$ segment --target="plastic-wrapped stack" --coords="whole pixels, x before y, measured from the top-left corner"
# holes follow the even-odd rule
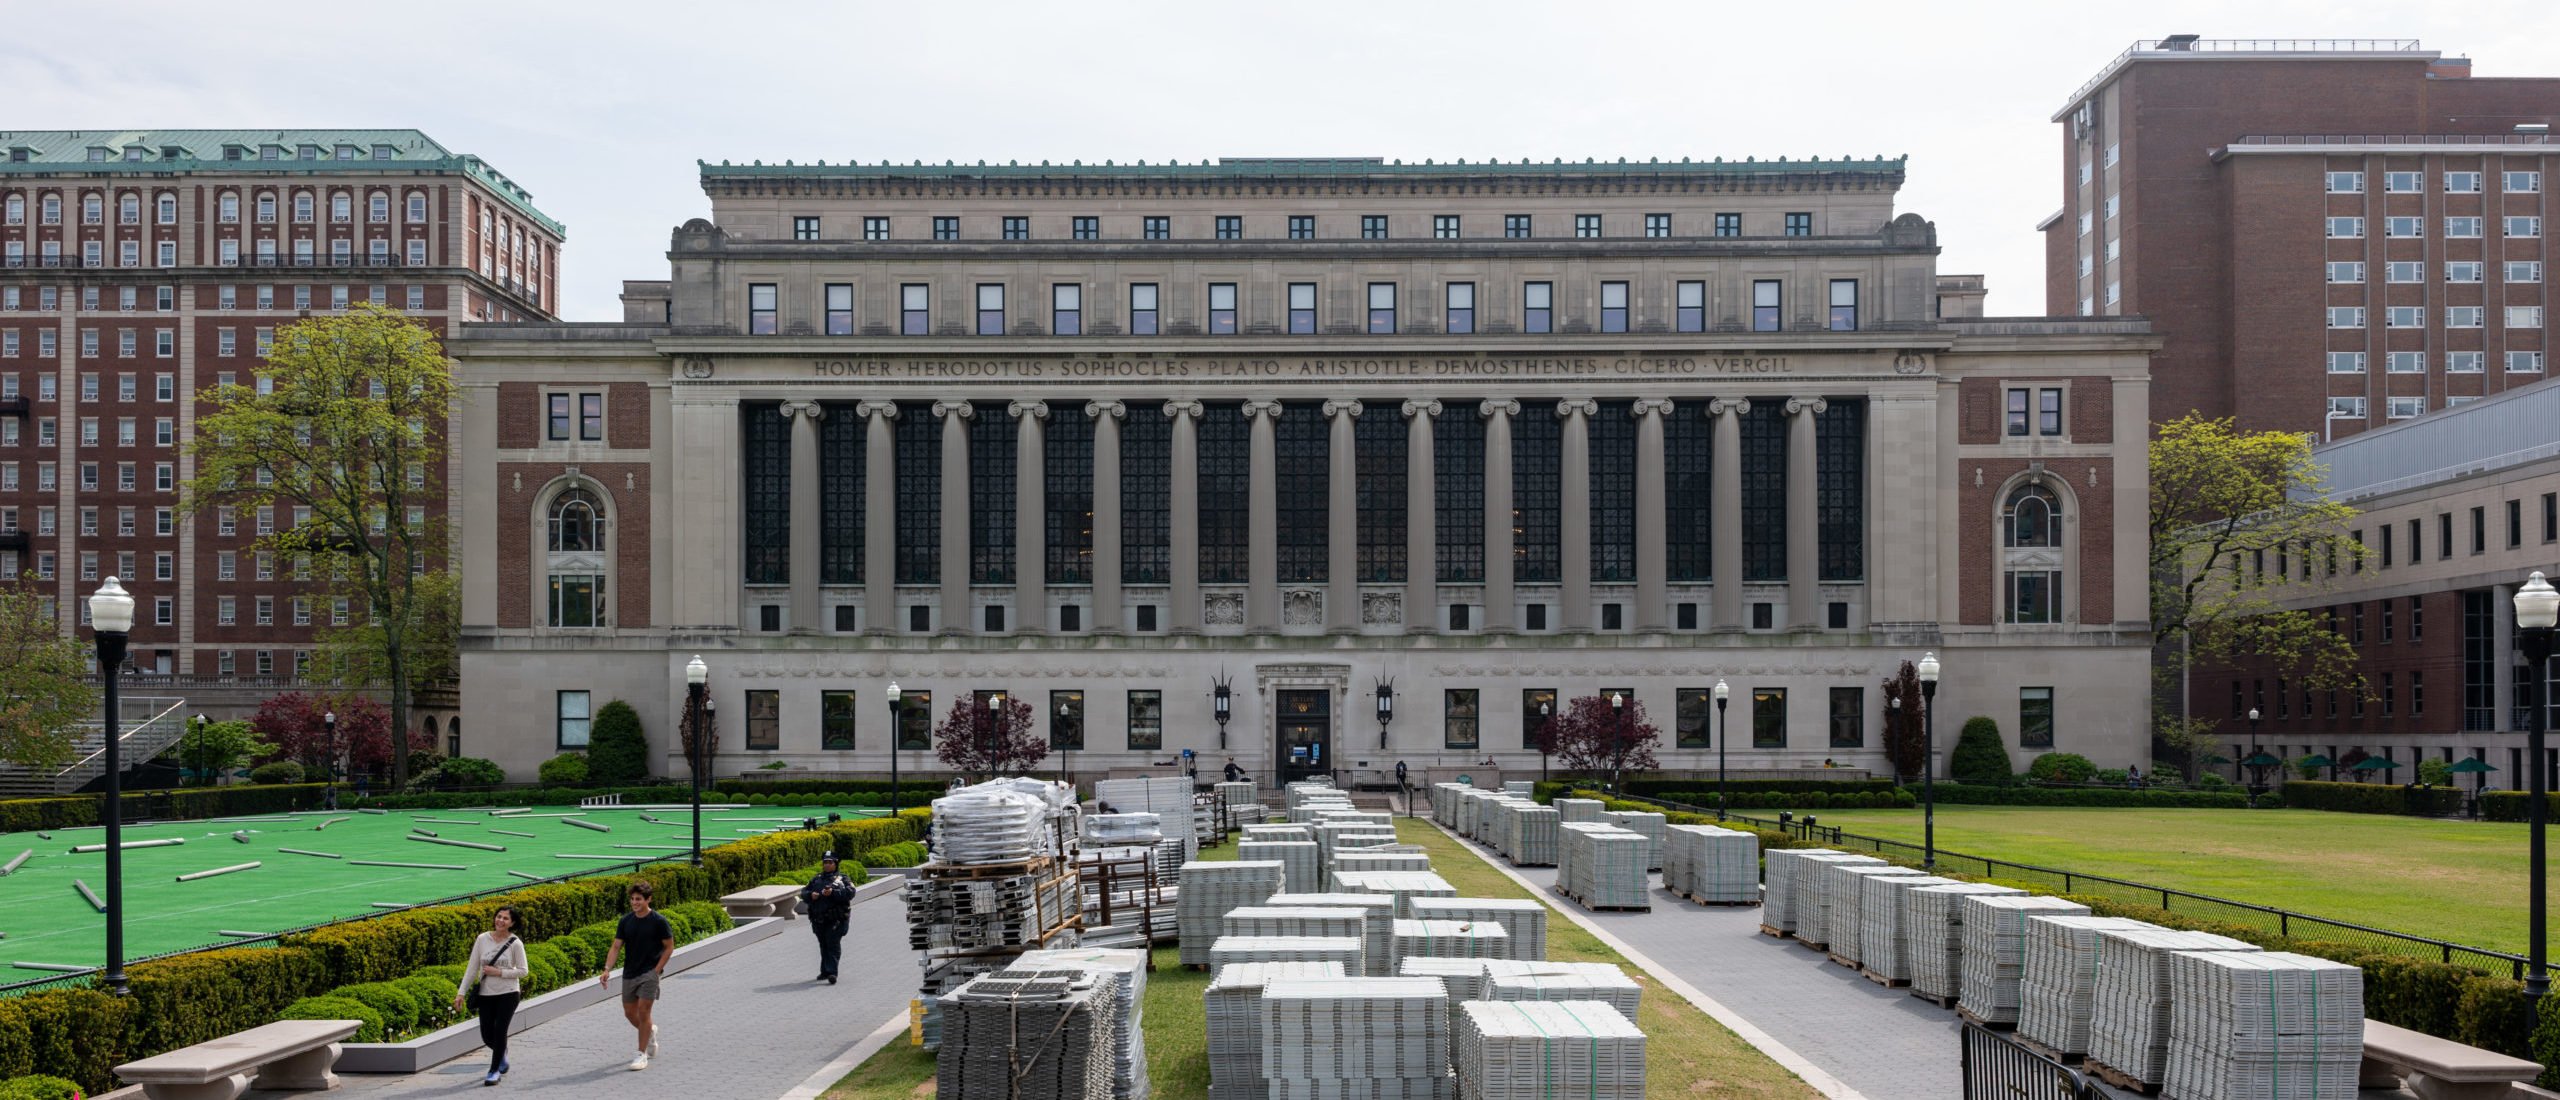
[[[1119,1012],[1113,982],[1091,971],[1073,969],[1030,972],[1008,971],[978,976],[940,999],[940,1049],[937,1059],[937,1095],[956,1097],[999,1096],[1014,1100],[1105,1100],[1114,1096],[1115,1025]]]
[[[1228,815],[1228,828],[1232,830],[1243,825],[1260,823],[1264,811],[1258,800],[1258,792],[1254,783],[1241,781],[1215,783],[1213,790],[1224,797]]]
[[[1504,792],[1522,798],[1529,798],[1534,795],[1535,781],[1518,780],[1504,781]]]
[[[1986,1023],[2016,1023],[2019,1007],[2019,984],[2025,969],[2029,918],[2040,916],[2088,915],[2088,907],[2056,897],[2023,895],[1974,895],[1963,898],[1961,1006],[1965,1012]]]
[[[1275,895],[1266,904],[1273,906],[1354,908],[1364,916],[1363,946],[1368,975],[1392,975],[1392,923],[1396,918],[1396,900],[1392,895],[1363,893],[1310,892]]]
[[[1047,856],[1072,855],[1060,851],[1051,819],[1076,813],[1074,799],[1064,785],[1020,776],[993,780],[961,788],[933,801],[932,848],[937,860],[955,864],[985,864],[1024,861]]]
[[[1213,974],[1234,963],[1307,962],[1332,962],[1341,964],[1346,974],[1361,972],[1365,966],[1363,945],[1361,939],[1346,937],[1265,936],[1222,936],[1210,948],[1208,963]]]
[[[1557,974],[1488,974],[1483,978],[1485,999],[1501,1001],[1600,1001],[1609,1004],[1629,1020],[1635,1020],[1640,1007],[1641,986],[1613,967]]]
[[[1083,836],[1086,843],[1097,846],[1119,846],[1155,843],[1163,839],[1160,815],[1152,813],[1089,814],[1082,819]]]
[[[2168,1100],[2221,1100],[2226,1097],[2264,1097],[2280,1100],[2356,1095],[2364,1025],[2361,969],[2352,965],[2285,952],[2206,952],[2181,952],[2170,956],[2171,1031],[2162,1096]]]
[[[1432,871],[1429,857],[1421,852],[1346,850],[1335,852],[1331,864],[1331,870],[1338,871]]]
[[[1186,858],[1196,858],[1201,837],[1195,822],[1192,781],[1188,776],[1174,775],[1142,778],[1100,780],[1094,783],[1094,798],[1121,813],[1145,812],[1159,814],[1166,840],[1182,840]]]
[[[1828,946],[1831,932],[1828,920],[1830,905],[1828,868],[1834,864],[1884,865],[1884,861],[1875,857],[1852,853],[1831,853],[1799,861],[1795,866],[1792,887],[1795,893],[1796,917],[1795,937],[1799,940],[1813,946]]]
[[[1113,1100],[1146,1100],[1150,1092],[1145,1051],[1142,1011],[1147,973],[1147,954],[1142,950],[1081,949],[1025,951],[1006,969],[1010,972],[1050,972],[1084,969],[1114,982],[1117,1013],[1114,1025],[1115,1070]]]
[[[1903,922],[1903,893],[1915,888],[1953,884],[1955,880],[1929,875],[1870,876],[1858,884],[1861,894],[1858,958],[1862,969],[1897,984],[1910,981],[1910,955]]]
[[[1509,815],[1512,826],[1506,854],[1515,866],[1553,866],[1558,856],[1560,813],[1552,807],[1531,805],[1519,807]]]
[[[1592,909],[1650,909],[1650,898],[1645,860],[1650,843],[1640,834],[1610,826],[1566,826],[1562,846],[1571,853],[1561,861],[1566,894]]]
[[[1222,932],[1222,919],[1231,909],[1267,904],[1269,898],[1280,892],[1283,866],[1275,861],[1194,862],[1181,867],[1177,903],[1177,925],[1180,961],[1187,965],[1210,963],[1209,948]]]
[[[1391,926],[1393,955],[1398,967],[1404,959],[1419,957],[1449,957],[1511,959],[1516,957],[1504,926],[1490,921],[1465,921],[1398,919]]]
[[[1603,802],[1596,799],[1568,798],[1555,798],[1549,804],[1559,812],[1561,821],[1565,823],[1598,822],[1605,811]]]
[[[1282,890],[1315,890],[1323,885],[1318,845],[1312,841],[1268,841],[1249,834],[1237,846],[1237,859],[1245,861],[1277,861],[1283,865]]]
[[[1304,825],[1282,824],[1254,824],[1245,826],[1239,831],[1241,839],[1260,842],[1277,842],[1296,841],[1314,843],[1313,829]]]
[[[1661,870],[1664,844],[1665,815],[1655,812],[1621,811],[1604,811],[1600,819],[1646,837],[1648,841],[1647,857],[1647,871]]]
[[[1461,1003],[1493,999],[1490,982],[1494,977],[1535,975],[1550,976],[1589,975],[1597,982],[1626,981],[1626,974],[1614,964],[1559,962],[1555,961],[1415,957],[1402,960],[1395,974],[1407,977],[1429,977],[1444,983],[1449,997],[1452,1017]]]
[[[1432,920],[1490,921],[1501,925],[1510,937],[1511,959],[1540,960],[1546,957],[1546,919],[1549,911],[1544,904],[1529,898],[1442,898],[1414,897],[1405,903],[1413,919]]]
[[[1263,996],[1263,1066],[1272,1100],[1371,1100],[1375,1098],[1447,1098],[1455,1091],[1450,1076],[1450,1018],[1443,984],[1430,978],[1276,979],[1265,984]]]
[[[1854,966],[1861,962],[1862,940],[1867,926],[1864,913],[1864,881],[1871,877],[1905,878],[1927,877],[1914,870],[1896,865],[1846,864],[1835,863],[1825,868],[1825,925],[1827,951]]]
[[[1804,915],[1804,892],[1801,888],[1805,863],[1836,858],[1873,859],[1827,849],[1771,849],[1764,854],[1766,869],[1762,924],[1781,933],[1801,937],[1807,930]]]
[[[1328,864],[1337,853],[1364,849],[1379,845],[1396,843],[1396,839],[1391,825],[1382,825],[1349,817],[1330,817],[1313,824],[1311,828],[1318,846],[1320,858]]]
[[[2129,931],[2158,927],[2134,919],[2093,916],[2037,916],[2027,920],[2027,959],[2020,981],[2018,1035],[2066,1055],[2085,1055],[2089,1048],[2096,973],[2104,966],[2102,931]]]
[[[1507,838],[1508,824],[1507,811],[1515,802],[1510,796],[1496,792],[1487,792],[1465,800],[1472,816],[1469,829],[1460,834],[1499,851]]]
[[[1467,1100],[1554,1100],[1563,1096],[1582,1100],[1641,1100],[1645,1095],[1645,1035],[1629,1020],[1607,1004],[1591,1001],[1472,1002],[1460,1006],[1455,1052],[1459,1096]]]
[[[1914,994],[1940,999],[1957,998],[1962,993],[1963,959],[1963,900],[1970,896],[2022,896],[2025,892],[2017,888],[1980,883],[1957,883],[1949,885],[1911,888],[1903,893],[1902,923],[1909,956],[1909,972]]]
[[[1225,967],[1212,979],[1204,995],[1210,1073],[1209,1100],[1267,1100],[1269,1092],[1262,1070],[1262,993],[1272,980],[1346,977],[1340,963],[1282,963],[1237,963]]]
[[[2162,1083],[2170,1037],[2170,957],[2181,951],[2257,952],[2258,948],[2242,941],[2207,933],[2151,928],[2099,932],[2101,958],[2093,996],[2089,1059],[2152,1087]]]
[[[1334,906],[1248,906],[1230,910],[1222,920],[1222,936],[1267,937],[1272,936],[1366,938],[1366,916],[1357,909]]]
[[[1409,900],[1416,897],[1456,897],[1456,889],[1435,873],[1406,871],[1336,871],[1333,876],[1334,892],[1381,894],[1395,898],[1395,915],[1399,918],[1410,918]]]

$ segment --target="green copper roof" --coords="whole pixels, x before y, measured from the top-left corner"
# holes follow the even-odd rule
[[[456,171],[470,176],[552,232],[565,236],[565,227],[533,206],[531,194],[474,155],[455,153],[416,129],[308,129],[262,130],[207,129],[201,130],[0,131],[0,175],[62,172],[163,174],[178,172],[244,172],[266,174],[338,173],[393,170]]]
[[[1878,156],[1873,158],[1805,159],[1726,159],[1566,160],[1403,161],[1380,158],[1227,158],[1214,161],[1117,164],[1113,161],[1027,164],[1019,161],[927,164],[920,161],[908,164],[812,163],[744,164],[697,162],[704,179],[796,176],[855,178],[1033,178],[1070,176],[1199,179],[1254,177],[1456,177],[1481,175],[1616,176],[1797,174],[1802,173],[1901,173],[1907,158]]]

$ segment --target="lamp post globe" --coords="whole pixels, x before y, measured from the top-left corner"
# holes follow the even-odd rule
[[[1721,677],[1712,688],[1712,695],[1717,709],[1718,727],[1716,735],[1718,754],[1718,820],[1725,820],[1728,813],[1726,780],[1728,737],[1728,728],[1726,720],[1731,691],[1728,683]]]
[[[1916,664],[1923,700],[1924,742],[1923,778],[1924,788],[1924,870],[1934,869],[1934,700],[1941,671],[1940,663],[1931,650]]]
[[[885,697],[890,719],[890,726],[888,744],[890,751],[891,790],[889,800],[890,816],[895,819],[900,809],[899,774],[899,760],[902,734],[901,725],[901,688],[893,680],[886,689]]]
[[[88,602],[103,690],[105,873],[107,893],[104,982],[110,992],[121,997],[129,991],[123,964],[121,854],[121,777],[118,679],[134,617],[135,600],[121,585],[117,577],[109,575]]]
[[[684,670],[687,686],[688,722],[692,735],[685,745],[691,782],[691,809],[693,830],[691,864],[698,867],[701,862],[701,808],[702,774],[708,762],[702,756],[701,750],[708,732],[704,727],[704,702],[709,669],[703,658],[697,653],[687,663]]]
[[[2529,971],[2524,982],[2527,996],[2538,1000],[2547,990],[2546,952],[2545,841],[2549,777],[2546,773],[2545,743],[2549,724],[2549,664],[2556,627],[2560,627],[2560,590],[2555,590],[2541,571],[2535,571],[2513,597],[2518,644],[2528,658],[2531,684],[2527,755],[2529,763]]]

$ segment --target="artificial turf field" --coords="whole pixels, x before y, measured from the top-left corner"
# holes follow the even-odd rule
[[[488,810],[298,813],[126,826],[124,842],[182,837],[181,845],[124,850],[124,952],[129,959],[230,941],[223,931],[268,933],[381,911],[374,903],[418,904],[506,886],[533,878],[626,871],[638,860],[684,858],[691,840],[689,809],[543,807],[494,814]],[[72,854],[73,846],[103,844],[102,827],[0,834],[0,865],[31,849],[33,853],[0,887],[0,984],[43,976],[20,962],[95,967],[104,959],[104,926],[100,914],[74,887],[79,879],[104,898],[104,852]],[[886,811],[758,806],[703,811],[705,847],[836,813],[852,817]],[[446,839],[504,846],[499,852],[405,839],[414,830],[428,830]],[[187,882],[176,876],[251,862],[258,868]],[[445,865],[451,869],[356,866],[358,860]],[[336,859],[282,852],[285,847],[334,854]],[[573,820],[602,824],[607,832],[570,825]],[[664,823],[642,821],[644,812]]]

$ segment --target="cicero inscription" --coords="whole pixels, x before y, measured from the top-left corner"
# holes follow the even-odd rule
[[[936,359],[811,359],[811,374],[821,378],[907,380],[1010,378],[1125,380],[1171,379],[1242,380],[1561,378],[1587,376],[1703,376],[1795,373],[1795,367],[1788,356],[1711,355],[1705,356],[1575,357],[1427,357],[1281,358],[1219,357]]]

